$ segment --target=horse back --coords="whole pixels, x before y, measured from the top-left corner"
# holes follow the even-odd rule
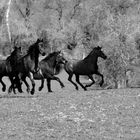
[[[49,74],[47,73],[54,75],[54,71],[52,67],[50,66],[49,65],[47,62],[42,60],[42,61],[39,62],[39,68],[41,69],[42,73],[44,76],[47,75]]]
[[[10,64],[9,66],[5,59],[3,59],[1,60],[0,58],[0,74],[3,74],[3,76],[7,76],[8,71],[7,73],[8,69],[10,72],[11,69]]]
[[[17,61],[17,65],[15,69],[16,69],[16,71],[24,73],[28,73],[30,70],[30,72],[34,72],[34,69],[35,65],[28,55],[23,55],[25,56],[21,56]]]
[[[98,67],[96,64],[96,66],[92,64],[85,60],[78,60],[80,61],[75,61],[67,62],[65,65],[65,69],[67,73],[72,73],[80,75],[87,75],[95,73],[97,71]]]

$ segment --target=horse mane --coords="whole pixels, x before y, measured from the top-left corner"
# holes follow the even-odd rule
[[[37,41],[30,46],[27,51],[27,54],[32,53],[36,46],[37,47],[38,47],[38,43],[43,41],[38,39],[37,40]]]
[[[28,47],[27,54],[32,53],[35,48],[37,45],[37,43],[32,44],[29,48]]]
[[[11,62],[15,61],[15,60],[17,56],[16,57],[17,49],[14,49],[11,53],[7,58],[6,60]]]
[[[53,52],[51,53],[43,59],[43,61],[47,61],[48,60],[56,54],[57,54],[57,52]]]
[[[43,61],[48,61],[47,63],[53,63],[50,61],[50,62],[48,60],[54,56],[56,56],[58,52],[56,51],[55,51],[51,53],[42,60]],[[60,64],[56,64],[54,65],[55,71],[55,75],[59,74],[62,70],[62,67],[64,67]],[[54,60],[55,60],[55,59],[54,58]],[[55,64],[55,61],[54,62]]]
[[[39,48],[38,49],[39,38],[37,41],[28,48],[27,53],[25,56],[30,55],[32,60],[33,58],[35,61],[35,70],[38,66],[38,63],[39,59],[38,61],[39,56],[39,52],[38,54]]]
[[[92,54],[93,56],[93,54],[97,48],[96,46],[95,48],[93,48],[91,52],[87,55],[88,56],[83,59],[88,59]]]

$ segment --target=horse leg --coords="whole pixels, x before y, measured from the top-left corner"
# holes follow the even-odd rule
[[[43,89],[44,85],[44,79],[45,78],[41,79],[41,85],[38,90],[41,91]]]
[[[15,95],[16,94],[14,86],[15,82],[14,84],[14,80],[12,76],[9,77],[11,84],[8,90],[8,93],[11,93],[12,92],[12,88]]]
[[[63,83],[62,82],[58,77],[53,76],[49,79],[58,81],[62,89],[63,88],[65,87]]]
[[[80,83],[79,79],[79,75],[75,75],[76,77],[76,82],[86,91],[87,90],[86,87],[85,87]]]
[[[93,81],[91,83],[86,85],[85,87],[89,87],[93,85],[95,82],[92,76],[93,75],[88,75],[88,77]]]
[[[52,92],[51,87],[51,79],[49,78],[46,79],[48,90],[48,92]]]
[[[20,79],[18,75],[17,75],[13,81],[14,81],[14,88],[17,88],[20,93],[22,93],[23,92],[21,86],[22,84]]]
[[[35,82],[33,78],[33,74],[31,73],[29,73],[29,79],[31,80],[32,86],[31,95],[33,95],[35,91]]]
[[[72,78],[73,74],[69,74],[68,81],[70,81],[75,87],[77,91],[78,89],[78,88],[77,84],[72,81]]]
[[[15,80],[11,75],[9,78],[11,82],[11,85],[8,90],[8,93],[11,93],[12,89],[15,95],[16,93],[15,89],[16,87],[21,94],[22,92],[20,80],[18,76],[18,74],[15,78]]]
[[[2,81],[2,77],[0,77],[0,83],[1,83],[3,87],[2,86],[2,91],[5,92],[6,88],[6,86],[4,82]]]
[[[104,78],[102,74],[99,72],[95,73],[100,76],[101,76],[102,79],[100,83],[98,84],[101,86],[102,86],[104,82]]]
[[[30,87],[26,80],[26,76],[24,76],[23,75],[22,80],[25,84],[27,88],[26,90],[28,94],[30,91]]]

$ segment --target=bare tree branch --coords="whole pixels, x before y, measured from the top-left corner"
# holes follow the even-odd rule
[[[16,0],[15,1],[15,3],[18,10],[20,14],[21,14],[25,21],[25,25],[27,29],[28,28],[30,27],[30,23],[28,22],[30,14],[30,8],[31,4],[30,0],[27,0],[27,3],[25,13],[23,12],[17,3]]]
[[[46,6],[45,4],[45,9],[49,9],[57,11],[58,15],[58,19],[60,27],[60,30],[63,28],[61,24],[61,20],[63,15],[63,9],[62,4],[60,0],[56,0],[57,4],[57,7],[56,8],[49,6],[49,4],[50,0],[47,4]]]
[[[22,11],[18,5],[16,0],[15,1],[16,7],[24,19],[26,19],[26,16]]]
[[[26,17],[29,17],[30,15],[30,11],[31,1],[29,0],[27,0],[26,13]]]
[[[73,8],[73,12],[70,18],[72,19],[75,15],[78,7],[79,7],[79,6],[81,2],[81,0],[76,0],[76,3]]]

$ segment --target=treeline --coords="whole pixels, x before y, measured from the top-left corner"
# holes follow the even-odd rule
[[[13,0],[11,4],[9,19],[11,37],[11,41],[9,41],[7,33],[7,28],[5,23],[5,19],[6,5],[1,8],[0,23],[0,34],[1,50],[5,55],[11,52],[9,51],[12,45],[18,45],[22,46],[24,53],[29,45],[36,40],[37,37],[42,37],[45,41],[46,50],[48,53],[55,50],[59,49],[63,49],[65,54],[67,58],[72,58],[81,59],[85,57],[93,47],[99,45],[103,46],[103,48],[108,57],[108,60],[104,62],[99,59],[100,70],[104,73],[105,77],[106,84],[108,88],[130,87],[139,85],[139,80],[136,80],[136,77],[140,77],[139,72],[135,72],[136,67],[131,67],[131,64],[135,64],[133,65],[139,66],[140,37],[140,0]]]

